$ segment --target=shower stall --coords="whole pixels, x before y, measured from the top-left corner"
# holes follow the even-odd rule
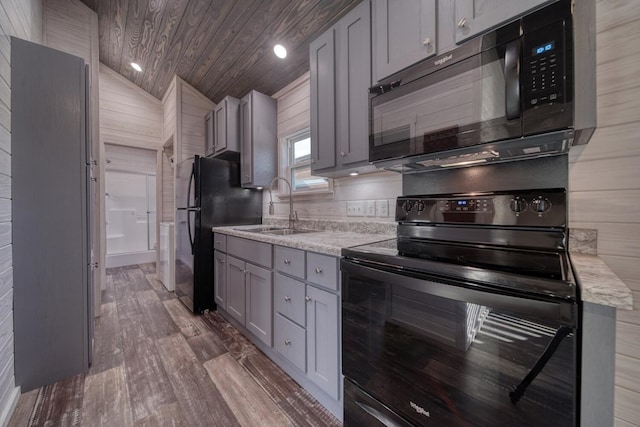
[[[106,240],[107,257],[106,262],[107,268],[142,263],[155,262],[157,241],[156,230],[156,174],[107,170],[105,174]]]

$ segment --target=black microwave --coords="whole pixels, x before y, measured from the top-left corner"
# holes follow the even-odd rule
[[[413,172],[566,153],[570,146],[587,143],[596,125],[595,54],[594,14],[588,2],[561,0],[469,41],[449,52],[421,62],[382,81],[370,89],[370,119],[369,160],[379,167],[402,172]]]

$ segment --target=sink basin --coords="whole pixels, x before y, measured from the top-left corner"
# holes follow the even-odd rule
[[[281,229],[262,231],[261,234],[278,235],[288,235],[301,234],[306,233],[317,232],[318,230],[293,229],[285,228],[286,229]]]
[[[260,227],[248,228],[237,228],[234,230],[241,231],[255,233],[271,232],[284,230],[284,228],[282,227],[266,226],[258,226]]]

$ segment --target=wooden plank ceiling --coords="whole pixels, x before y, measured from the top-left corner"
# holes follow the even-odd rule
[[[240,97],[253,89],[272,95],[309,69],[309,43],[361,0],[81,0],[97,13],[99,20],[100,61],[157,98],[162,98],[175,73],[217,103],[226,95]],[[282,61],[273,54],[273,46],[279,42],[288,49],[288,57]],[[139,63],[144,71],[138,73],[130,67],[131,62]]]

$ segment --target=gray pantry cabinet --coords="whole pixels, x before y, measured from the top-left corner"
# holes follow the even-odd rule
[[[224,274],[215,273],[216,300],[220,312],[240,324],[240,329],[245,328],[248,335],[265,353],[339,418],[341,414],[340,307],[339,265],[337,257],[215,233],[214,240],[216,269],[224,270]],[[272,332],[273,342],[264,339]],[[260,346],[262,342],[269,347]]]
[[[233,158],[240,151],[239,132],[239,107],[240,101],[236,98],[227,95],[213,110],[213,135],[214,157],[227,158]]]
[[[314,175],[336,177],[345,176],[356,168],[368,164],[368,90],[371,85],[371,6],[369,1],[364,1],[341,19],[331,28],[310,44],[311,112],[311,148],[312,152],[311,167]]]
[[[458,43],[463,41],[513,19],[546,3],[550,3],[555,0],[455,0],[455,5],[456,41]]]
[[[411,65],[436,54],[437,50],[436,0],[373,0],[373,65],[375,81],[380,81]]]
[[[241,185],[246,188],[268,187],[277,173],[277,107],[276,100],[264,94],[253,90],[240,100],[240,117]]]

